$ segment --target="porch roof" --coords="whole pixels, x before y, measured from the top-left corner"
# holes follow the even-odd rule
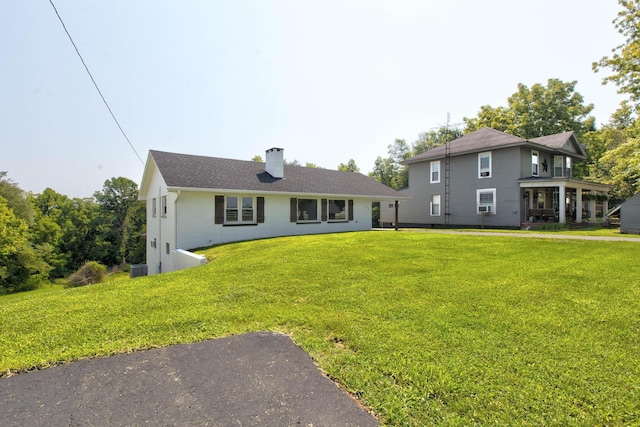
[[[528,177],[519,179],[520,188],[558,187],[563,186],[567,188],[574,188],[589,191],[595,191],[607,193],[613,189],[613,185],[597,183],[560,177]]]

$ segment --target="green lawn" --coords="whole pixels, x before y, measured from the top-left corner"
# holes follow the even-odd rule
[[[275,330],[289,333],[327,373],[372,409],[387,425],[639,425],[640,421],[640,246],[639,242],[612,242],[372,231],[368,232],[282,238],[226,245],[204,251],[210,262],[206,266],[184,271],[134,279],[112,279],[100,285],[70,289],[56,287],[0,298],[0,372],[17,371],[80,358],[205,339],[256,330]]]

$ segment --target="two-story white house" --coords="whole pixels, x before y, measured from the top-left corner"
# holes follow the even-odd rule
[[[574,163],[587,159],[585,148],[572,131],[538,138],[524,139],[489,128],[483,128],[403,161],[409,171],[409,186],[399,192],[410,199],[400,203],[398,218],[399,226],[480,226],[518,228],[524,223],[535,221],[578,222],[595,220],[596,211],[607,212],[607,195],[611,186],[573,179]],[[383,223],[393,223],[395,211],[391,204],[382,204],[381,216]]]

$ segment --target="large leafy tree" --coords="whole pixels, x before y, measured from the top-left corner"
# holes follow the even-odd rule
[[[546,85],[537,83],[530,88],[523,84],[518,84],[518,91],[509,97],[507,107],[501,107],[482,106],[477,116],[472,118],[463,118],[466,125],[464,132],[468,133],[483,127],[489,127],[524,138],[533,138],[573,130],[579,135],[595,129],[595,118],[589,115],[594,108],[593,104],[585,105],[582,95],[575,91],[576,81],[564,82],[558,79],[549,79]]]
[[[360,172],[360,170],[355,161],[356,160],[350,159],[347,164],[341,163],[339,164],[338,169],[339,171],[354,172]]]
[[[33,242],[43,248],[51,248],[45,260],[54,267],[50,274],[51,278],[63,277],[75,271],[87,261],[92,260],[92,250],[95,244],[95,232],[94,228],[98,221],[99,210],[97,204],[90,199],[70,198],[47,187],[41,194],[30,195],[30,200],[35,209],[35,224],[30,228]]]
[[[0,196],[0,294],[32,289],[41,281],[46,278],[51,267],[41,258],[28,240],[28,223],[15,215],[6,198]]]
[[[612,74],[603,78],[603,84],[614,83],[618,88],[618,93],[628,95],[628,100],[623,101],[617,111],[613,114],[609,123],[597,131],[585,136],[584,141],[593,154],[589,170],[589,178],[597,181],[614,184],[613,198],[615,202],[620,202],[640,191],[640,124],[636,115],[640,109],[640,1],[619,0],[621,9],[613,23],[618,32],[624,36],[624,42],[612,50],[612,55],[603,57],[597,62],[592,63],[595,73],[608,68]]]
[[[387,146],[389,156],[386,158],[378,157],[375,162],[373,171],[368,174],[373,179],[395,189],[399,189],[408,186],[408,168],[399,163],[411,156],[411,149],[404,139],[396,139],[394,143]]]
[[[451,141],[460,137],[463,135],[462,130],[456,127],[441,126],[440,128],[426,132],[420,133],[417,140],[413,142],[411,155],[414,156],[422,153]]]
[[[144,248],[144,234],[145,212],[144,205],[137,199],[138,193],[137,184],[128,178],[120,177],[114,177],[104,183],[103,190],[93,193],[100,210],[99,218],[96,227],[96,240],[92,258],[98,260],[107,265],[120,265],[130,262],[141,262],[140,255]]]
[[[613,23],[618,32],[624,36],[625,42],[613,49],[611,56],[604,56],[597,62],[593,62],[593,70],[597,72],[603,69],[609,69],[613,74],[603,78],[603,84],[614,83],[618,88],[619,93],[629,95],[630,100],[637,111],[640,106],[640,0],[618,0],[622,7]]]

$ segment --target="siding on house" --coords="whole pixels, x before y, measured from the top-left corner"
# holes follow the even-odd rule
[[[478,152],[452,157],[450,173],[450,208],[449,225],[462,225],[489,226],[496,225],[517,227],[520,223],[521,198],[517,182],[524,167],[521,157],[521,150],[527,151],[518,147],[513,147],[500,150],[491,150],[491,177],[479,179]],[[430,183],[430,161],[411,164],[409,170],[409,188],[400,191],[403,196],[411,197],[411,200],[400,204],[400,224],[411,225],[440,225],[445,224],[444,198],[445,194],[444,159],[441,159],[441,178],[439,183]],[[478,189],[496,189],[495,210],[493,215],[479,215],[477,211],[477,193]],[[441,207],[439,216],[431,216],[430,205],[433,194],[441,195]],[[392,219],[390,208],[386,206],[383,221],[388,222]]]
[[[621,233],[630,234],[640,234],[640,192],[623,203],[620,209],[620,229]]]

